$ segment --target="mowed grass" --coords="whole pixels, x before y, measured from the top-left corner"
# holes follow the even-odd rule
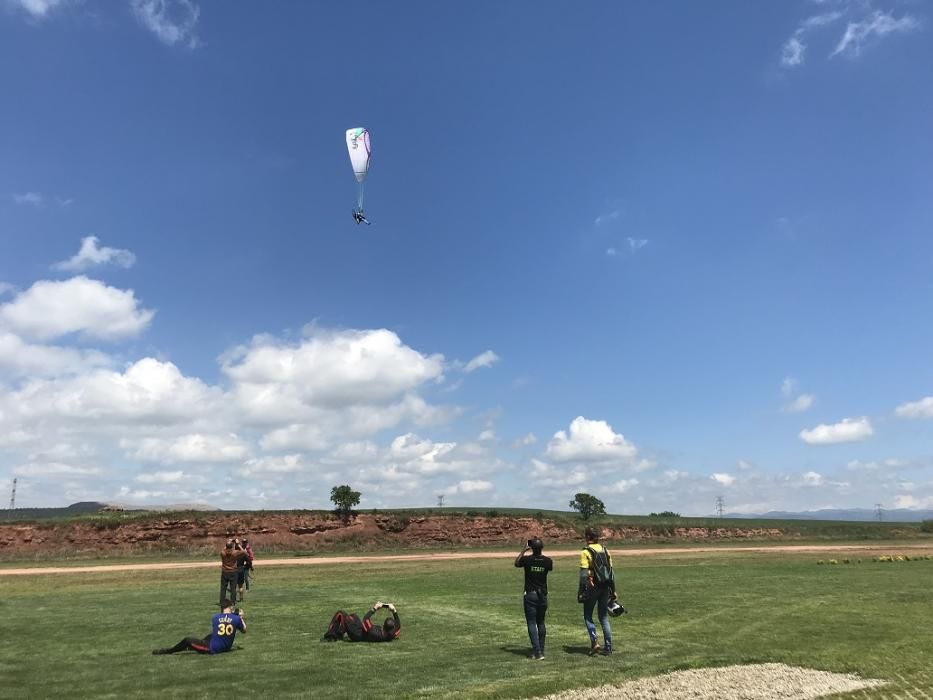
[[[205,636],[219,586],[219,573],[207,570],[0,577],[0,698],[153,697],[206,698],[235,693],[269,698],[476,697],[525,697],[688,668],[771,661],[890,680],[888,688],[858,695],[866,698],[911,697],[933,692],[930,651],[933,647],[933,561],[816,565],[834,554],[807,555],[724,553],[618,558],[617,574],[629,615],[613,620],[616,656],[589,659],[580,606],[575,602],[577,571],[573,558],[558,558],[552,576],[546,661],[532,662],[521,609],[522,573],[504,559],[280,567],[258,568],[255,586],[244,606],[250,633],[237,636],[236,652],[215,657],[186,654],[152,657],[151,649],[173,644],[185,635]],[[390,644],[322,644],[318,641],[332,613],[339,608],[362,613],[376,598],[397,603],[402,621],[402,639]]]

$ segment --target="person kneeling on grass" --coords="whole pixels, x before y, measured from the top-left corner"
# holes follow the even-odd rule
[[[342,640],[345,634],[350,642],[389,642],[399,637],[400,633],[400,622],[396,607],[390,603],[384,603],[377,601],[361,620],[358,615],[340,610],[335,613],[325,633],[321,638],[320,642],[332,642]],[[385,620],[381,627],[374,625],[371,619],[374,614],[383,607],[390,610],[393,617]]]
[[[158,649],[151,652],[155,655],[176,653],[190,650],[200,654],[216,654],[231,651],[237,630],[246,633],[246,626],[244,620],[245,613],[238,608],[233,609],[233,602],[225,598],[221,603],[222,612],[216,614],[212,617],[210,634],[203,638],[191,637],[186,637],[173,647]]]

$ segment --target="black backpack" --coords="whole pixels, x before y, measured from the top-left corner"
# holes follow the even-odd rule
[[[599,586],[608,585],[614,581],[614,574],[609,553],[604,547],[598,552],[588,545],[585,549],[591,553],[591,565],[590,569],[594,585]]]

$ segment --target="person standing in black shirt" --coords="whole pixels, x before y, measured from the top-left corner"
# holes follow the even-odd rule
[[[543,660],[546,634],[545,617],[548,605],[547,573],[553,569],[552,559],[542,555],[543,543],[538,537],[530,540],[516,558],[514,564],[516,568],[523,568],[525,578],[523,604],[529,637],[532,645],[532,660]]]

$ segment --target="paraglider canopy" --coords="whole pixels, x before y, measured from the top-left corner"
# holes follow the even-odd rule
[[[364,128],[360,127],[346,130],[346,141],[349,154],[355,177],[358,183],[362,183],[366,177],[369,169],[371,154],[371,148],[369,132]]]

